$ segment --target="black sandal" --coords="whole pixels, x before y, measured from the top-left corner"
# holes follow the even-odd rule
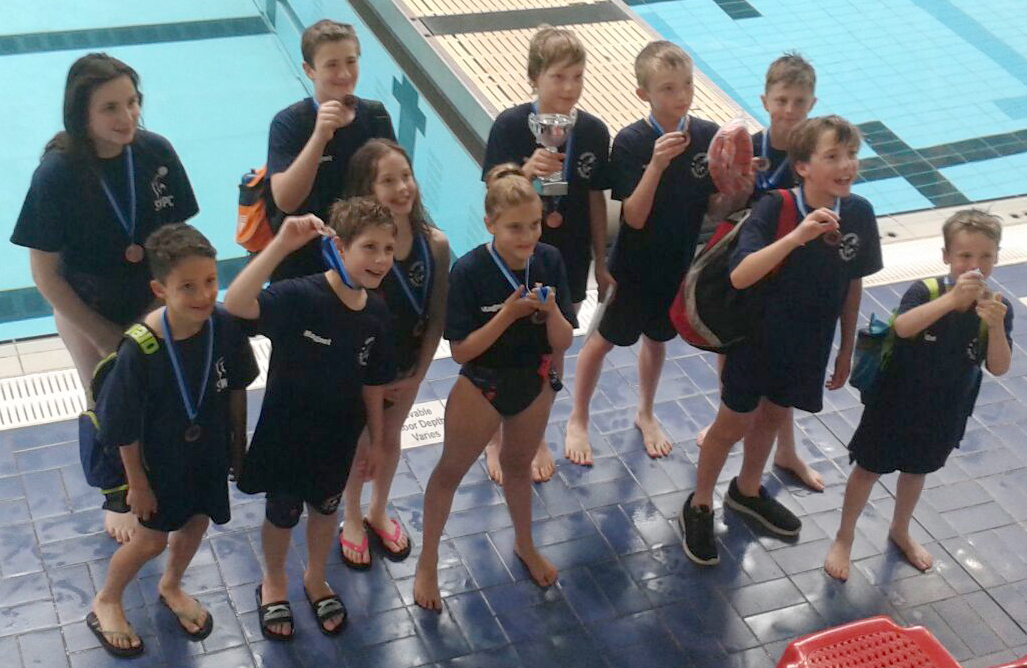
[[[278,601],[265,604],[262,601],[262,585],[257,585],[256,590],[256,599],[258,606],[258,617],[262,635],[269,640],[283,642],[292,640],[295,633],[295,628],[290,603],[286,600]],[[268,628],[272,625],[288,623],[290,627],[290,633],[286,634],[273,632]]]
[[[390,518],[390,521],[394,530],[392,535],[388,535],[384,532],[379,530],[371,524],[367,518],[363,519],[366,534],[373,537],[372,539],[385,558],[395,562],[400,562],[407,558],[410,554],[413,547],[413,540],[398,521]],[[386,545],[386,541],[396,543],[405,533],[407,537],[407,544],[404,549],[397,551],[393,551]]]
[[[334,593],[314,601],[311,600],[309,595],[304,588],[304,592],[318,623],[318,625],[322,633],[328,636],[335,636],[342,632],[348,620],[348,614],[346,609],[339,596]],[[341,614],[341,619],[339,623],[335,628],[330,630],[325,627],[325,623],[331,619],[340,617]]]
[[[201,625],[196,617],[175,611],[170,605],[164,597],[160,595],[159,600],[171,613],[175,615],[181,628],[190,639],[198,641],[204,640],[211,634],[213,627],[213,620],[210,611],[205,608],[196,601],[202,612],[200,613],[206,613],[206,621]],[[187,622],[199,627],[196,631],[191,631],[184,625]]]
[[[134,632],[110,631],[103,630],[97,617],[94,612],[90,612],[85,620],[88,627],[104,648],[111,656],[118,658],[132,658],[141,655],[144,650],[144,642]],[[139,639],[139,646],[119,647],[113,644],[109,638]]]

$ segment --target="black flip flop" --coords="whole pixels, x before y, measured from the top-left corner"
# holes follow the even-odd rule
[[[144,644],[141,638],[132,633],[117,631],[106,631],[102,629],[96,614],[90,611],[85,620],[88,627],[101,644],[102,647],[112,656],[118,658],[132,658],[141,655],[144,650]],[[130,638],[134,636],[139,640],[140,644],[136,647],[118,647],[111,643],[107,636]]]
[[[190,639],[198,641],[204,640],[211,634],[213,627],[213,619],[210,611],[205,608],[197,601],[197,605],[206,613],[206,620],[202,626],[200,626],[195,618],[177,612],[172,608],[164,597],[160,595],[159,600],[177,619],[179,624],[182,629]],[[184,622],[189,622],[200,627],[195,631],[191,631],[186,628]]]
[[[342,632],[348,620],[348,614],[344,605],[338,595],[332,594],[321,598],[315,601],[311,600],[308,593],[304,590],[305,594],[318,623],[318,625],[322,633],[328,636],[335,636]],[[338,626],[330,631],[323,625],[328,621],[341,615],[342,617]]]
[[[256,599],[258,607],[258,613],[259,623],[262,635],[269,640],[281,642],[292,641],[296,631],[290,604],[287,600],[272,602],[266,604],[262,603],[262,585],[258,584],[256,588]],[[291,628],[291,632],[287,634],[273,632],[267,627],[271,625],[288,623]]]

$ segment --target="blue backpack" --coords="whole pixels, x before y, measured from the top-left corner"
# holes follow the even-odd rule
[[[79,437],[80,459],[86,481],[90,486],[99,488],[106,498],[103,508],[117,512],[125,512],[129,510],[125,500],[128,487],[118,445],[105,442],[95,410],[87,410],[79,415]],[[98,403],[102,396],[105,381],[114,367],[118,354],[116,350],[100,361],[94,370],[89,389],[90,396]],[[152,354],[161,349],[158,340],[149,329],[140,324],[134,324],[126,331],[124,336],[138,345],[144,354]]]
[[[875,314],[871,314],[869,324],[858,331],[855,347],[852,367],[848,383],[860,391],[861,402],[865,404],[872,397],[882,370],[886,367],[894,350],[896,335],[894,331],[894,323],[898,313],[894,311],[887,322],[878,319]],[[922,281],[927,288],[929,296],[928,301],[932,301],[941,295],[941,287],[937,278],[929,278]],[[987,324],[981,319],[978,342],[981,346],[985,345],[987,336]]]

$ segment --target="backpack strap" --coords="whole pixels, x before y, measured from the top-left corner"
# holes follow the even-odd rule
[[[779,240],[791,233],[798,225],[798,210],[793,192],[788,189],[780,189],[776,191],[782,202],[778,218],[778,224],[775,236],[775,241]]]
[[[137,344],[144,354],[152,354],[156,352],[160,349],[160,345],[157,339],[151,330],[141,323],[136,323],[131,326],[125,331],[124,336],[132,340]]]
[[[923,279],[923,282],[928,290],[929,296],[928,301],[932,301],[938,298],[941,292],[940,288],[940,284],[937,278],[931,278]]]

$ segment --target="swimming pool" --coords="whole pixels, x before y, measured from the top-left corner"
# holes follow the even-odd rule
[[[178,0],[174,3],[155,4],[116,0],[96,3],[50,0],[44,3],[19,0],[17,9],[6,11],[0,34],[0,83],[5,91],[0,136],[4,177],[0,187],[0,341],[54,332],[48,308],[31,283],[27,250],[7,243],[44,144],[60,127],[64,79],[71,63],[86,52],[102,50],[131,64],[140,74],[145,95],[144,125],[171,139],[189,174],[201,211],[193,221],[218,248],[223,281],[240,268],[244,251],[233,242],[238,184],[241,175],[266,159],[268,125],[275,112],[310,93],[309,82],[300,69],[299,37],[303,27],[325,17],[354,24],[362,44],[361,73],[356,93],[383,101],[392,117],[398,138],[411,154],[425,204],[436,223],[447,232],[454,254],[461,254],[483,241],[481,169],[347,3],[312,0]]]
[[[1027,52],[1022,37],[1027,31],[1027,17],[1021,4],[1000,0],[795,0],[780,2],[755,0],[626,0],[627,4],[665,38],[683,45],[696,60],[696,65],[764,125],[769,120],[759,101],[767,65],[785,50],[797,50],[813,62],[818,74],[816,114],[837,113],[860,125],[866,135],[861,183],[854,189],[872,202],[879,214],[963,204],[1027,193],[1023,174],[1027,166]]]

